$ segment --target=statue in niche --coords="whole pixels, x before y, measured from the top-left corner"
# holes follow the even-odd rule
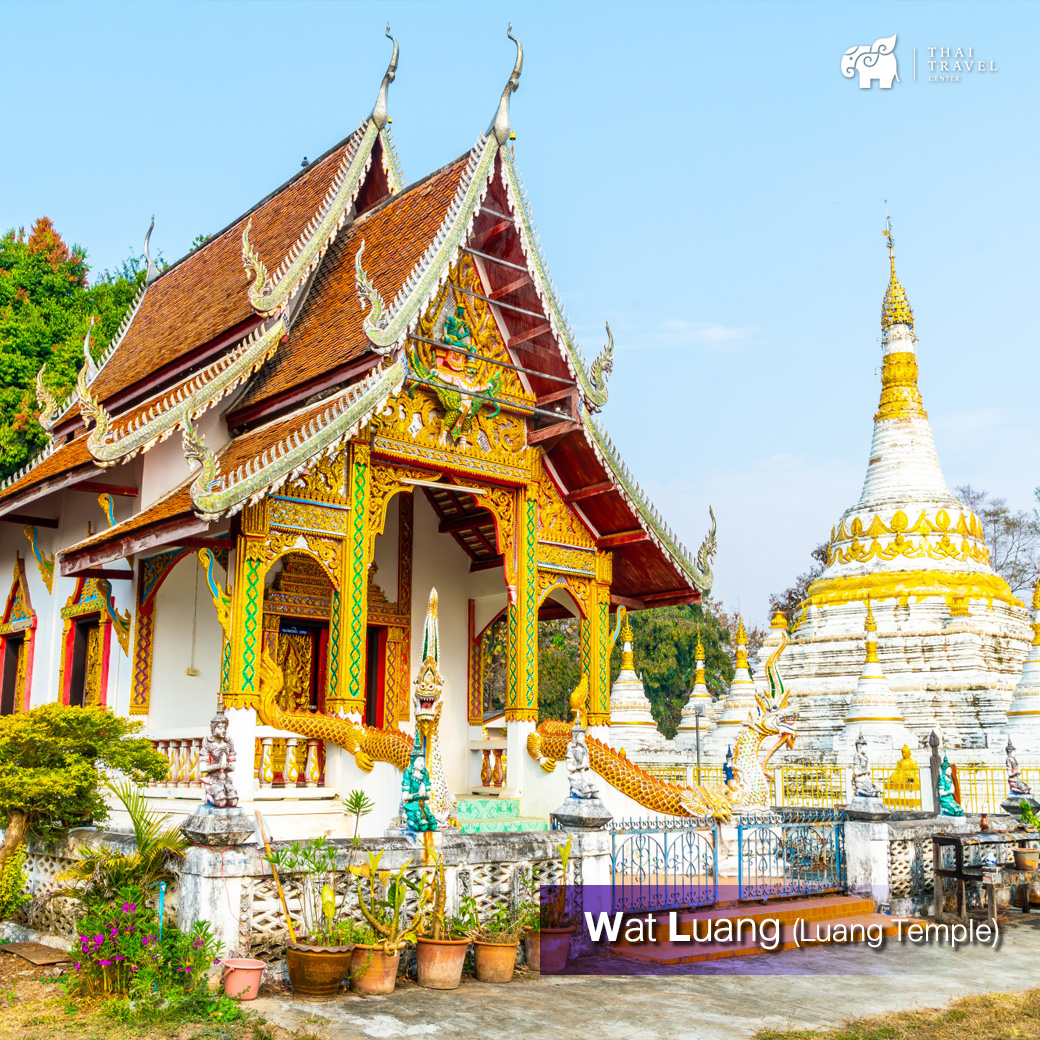
[[[210,722],[210,735],[202,740],[199,768],[199,772],[207,803],[218,808],[232,808],[238,805],[238,794],[231,780],[231,773],[236,759],[234,745],[228,734],[228,719],[221,706]]]

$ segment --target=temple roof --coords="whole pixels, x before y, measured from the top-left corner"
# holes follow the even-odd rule
[[[696,557],[686,550],[647,499],[592,413],[604,406],[613,359],[611,338],[590,367],[581,356],[548,272],[508,141],[508,98],[520,73],[520,55],[491,129],[469,152],[404,190],[385,128],[372,119],[216,236],[149,284],[122,336],[96,373],[80,377],[80,403],[54,427],[59,439],[75,430],[75,439],[41,458],[28,473],[0,490],[0,514],[24,490],[71,467],[122,463],[177,431],[183,431],[187,455],[202,466],[192,477],[129,520],[65,550],[63,568],[125,555],[142,531],[192,529],[223,519],[295,477],[316,458],[349,440],[415,377],[406,358],[420,318],[465,252],[479,265],[480,286],[530,401],[510,405],[528,415],[529,444],[538,445],[561,492],[594,535],[598,547],[614,551],[614,598],[633,607],[689,602],[710,589],[715,522]],[[193,425],[199,416],[226,397],[222,412],[232,441],[214,455]],[[84,417],[95,424],[87,436],[78,425]]]

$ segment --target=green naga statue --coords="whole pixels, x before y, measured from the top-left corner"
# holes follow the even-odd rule
[[[941,815],[958,817],[965,815],[965,810],[956,800],[952,775],[952,767],[947,757],[944,756],[940,769],[938,788]]]
[[[415,832],[425,832],[437,830],[437,819],[428,804],[430,792],[430,776],[425,763],[425,753],[421,735],[417,732],[408,768],[403,773],[401,807],[408,829]]]

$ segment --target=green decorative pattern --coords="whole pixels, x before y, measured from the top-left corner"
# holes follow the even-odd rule
[[[597,622],[599,627],[598,636],[599,659],[598,682],[598,689],[590,691],[591,699],[590,703],[595,705],[597,711],[604,712],[609,711],[610,661],[610,653],[613,645],[610,640],[609,602],[605,600],[598,604],[597,608],[598,616]]]
[[[348,670],[347,696],[349,700],[364,701],[365,631],[365,617],[367,590],[367,575],[365,545],[367,533],[367,507],[369,491],[370,469],[369,461],[351,457],[349,499],[351,507],[348,540],[344,550],[350,563],[350,608],[349,642],[346,665]]]
[[[527,663],[526,671],[525,704],[529,709],[537,709],[538,647],[538,608],[536,556],[538,516],[538,502],[534,496],[528,495],[523,500],[524,514],[523,518],[525,543],[524,558],[524,572],[519,579],[522,583],[522,593],[525,598],[525,615],[524,650]]]
[[[246,588],[245,593],[245,614],[243,632],[242,692],[256,693],[255,677],[257,648],[257,634],[260,626],[261,596],[263,584],[261,570],[261,561],[254,559],[247,559],[245,569]]]
[[[339,638],[341,602],[339,590],[334,588],[331,597],[329,631],[331,636],[328,641],[327,688],[334,698],[338,686],[340,653]]]
[[[221,669],[221,690],[226,692],[229,688],[231,669],[231,643],[225,638],[223,642]]]
[[[515,709],[521,705],[518,687],[518,642],[519,624],[518,620],[519,608],[517,604],[510,603],[507,607],[507,685],[506,710]]]
[[[462,797],[457,800],[457,812],[461,833],[500,833],[542,831],[549,829],[547,820],[520,817],[518,799],[495,797]]]
[[[716,532],[714,516],[710,509],[711,527],[702,544],[695,564],[686,549],[647,498],[616,451],[610,439],[596,421],[587,415],[582,415],[581,420],[585,434],[600,460],[608,470],[622,495],[639,518],[645,530],[681,573],[704,595],[709,595],[713,582],[712,563],[716,548]]]

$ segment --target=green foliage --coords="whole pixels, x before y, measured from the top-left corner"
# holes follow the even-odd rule
[[[146,739],[132,736],[142,727],[140,722],[117,717],[103,707],[68,707],[53,702],[34,707],[28,712],[0,717],[0,823],[10,824],[15,816],[41,838],[53,837],[87,821],[102,822],[108,813],[103,791],[107,775],[117,772],[136,785],[160,779],[168,773],[168,762]]]
[[[570,720],[570,697],[581,678],[580,635],[578,618],[566,618],[539,622],[538,665],[539,722],[549,719]]]
[[[135,849],[125,854],[114,846],[106,844],[80,851],[77,862],[58,876],[58,880],[72,883],[58,894],[76,897],[89,908],[103,907],[115,900],[117,893],[129,887],[137,887],[146,892],[162,881],[171,882],[174,878],[169,861],[183,857],[190,844],[177,826],[165,826],[170,814],[159,815],[149,810],[147,800],[134,785],[124,782],[121,786],[105,785],[124,805],[130,818],[135,838]]]
[[[26,890],[27,876],[25,868],[26,849],[23,843],[8,859],[0,873],[0,921],[9,919],[30,899]]]
[[[520,904],[515,910],[505,904],[497,904],[482,919],[475,900],[471,895],[461,900],[459,920],[466,932],[474,941],[501,944],[518,943],[524,934],[531,930],[532,915],[537,915],[537,906],[528,901]]]
[[[127,997],[134,1002],[135,1018],[151,1012],[160,1017],[215,1017],[226,1020],[228,1009],[209,993],[207,975],[212,966],[219,963],[220,948],[207,922],[200,921],[188,932],[181,932],[167,920],[161,930],[155,910],[147,904],[143,890],[133,885],[118,892],[113,902],[90,910],[80,923],[79,948],[73,952],[78,959],[68,983],[70,992],[86,996]],[[200,1014],[206,1011],[218,1011],[217,1016]]]
[[[358,904],[363,916],[375,934],[377,943],[385,952],[389,953],[417,937],[418,920],[408,923],[404,905],[409,889],[421,896],[420,886],[405,878],[405,872],[412,860],[407,861],[394,873],[378,870],[382,851],[376,853],[368,852],[369,864],[351,868],[351,872],[355,875]]]
[[[1022,822],[1035,829],[1040,829],[1040,820],[1030,804],[1025,803],[1022,808],[1020,817]]]
[[[145,274],[140,258],[131,258],[115,273],[105,272],[91,288],[87,283],[86,251],[80,246],[67,247],[46,216],[36,221],[27,237],[23,228],[0,236],[0,478],[17,469],[46,444],[46,435],[36,420],[39,411],[35,397],[35,377],[43,362],[47,363],[45,382],[60,404],[70,393],[83,360],[82,347],[91,316],[96,316],[91,349],[95,359],[112,339]]]

